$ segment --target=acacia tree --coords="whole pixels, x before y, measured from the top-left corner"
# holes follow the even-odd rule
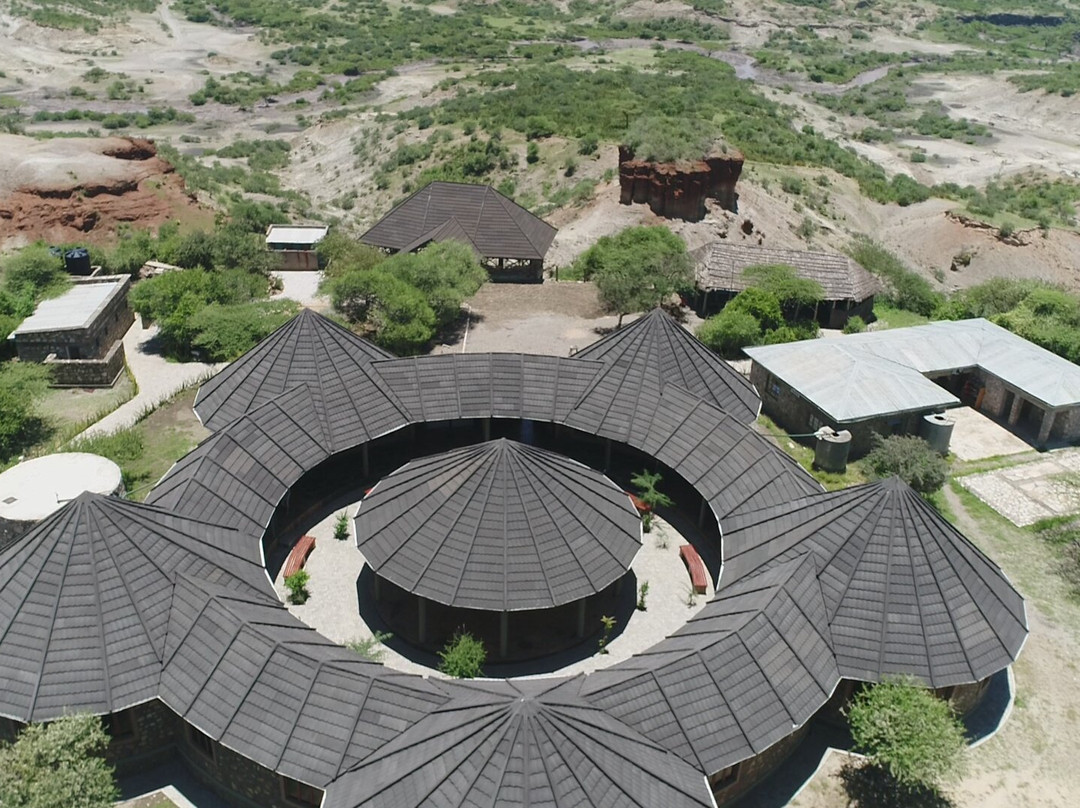
[[[892,435],[884,438],[875,434],[873,448],[864,461],[874,478],[879,479],[898,476],[914,490],[925,496],[940,490],[948,477],[948,464],[922,437],[910,435]]]
[[[855,696],[847,712],[855,749],[866,754],[871,765],[887,773],[896,786],[904,790],[937,789],[959,777],[963,770],[965,742],[963,727],[947,703],[910,677],[893,677],[865,689]]]
[[[98,717],[82,714],[64,716],[48,724],[32,724],[25,728],[13,744],[0,746],[0,804],[6,808],[109,808],[119,795],[112,767],[108,765],[102,756],[109,739]]]

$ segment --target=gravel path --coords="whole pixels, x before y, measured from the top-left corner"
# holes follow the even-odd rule
[[[136,396],[84,431],[77,438],[108,434],[132,426],[145,414],[178,392],[214,374],[226,365],[194,362],[184,363],[170,362],[151,349],[152,341],[158,332],[157,325],[143,329],[140,317],[135,322],[124,337],[124,345],[127,363],[135,379],[138,389]]]
[[[1047,518],[1077,513],[1080,509],[1080,449],[1061,449],[1049,453],[1044,459],[979,474],[970,475],[958,478],[962,485],[1014,524],[1021,527],[1030,525]]]
[[[712,582],[706,595],[690,597],[689,577],[677,551],[686,540],[669,523],[658,517],[654,522],[653,532],[645,535],[642,548],[632,565],[637,580],[650,582],[645,611],[634,611],[627,624],[616,628],[605,655],[592,654],[581,659],[582,647],[562,653],[574,661],[541,675],[562,676],[588,672],[617,663],[656,644],[681,626],[702,608],[713,593]],[[366,563],[351,534],[348,540],[338,541],[333,538],[334,513],[305,532],[316,537],[316,546],[305,567],[311,577],[309,585],[310,599],[303,605],[288,605],[289,611],[332,641],[342,643],[373,637],[374,631],[360,612],[357,582]],[[391,668],[413,674],[443,678],[434,668],[435,658],[426,658],[432,664],[421,664],[421,655],[412,653],[409,659],[390,646],[383,646],[382,662]],[[489,672],[500,677],[517,675],[517,665],[499,665]],[[285,590],[280,574],[274,583],[279,595],[285,601]],[[347,506],[351,531],[357,503]],[[389,645],[400,645],[394,639]]]

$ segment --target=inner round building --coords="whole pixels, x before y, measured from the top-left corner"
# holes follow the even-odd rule
[[[634,582],[624,583],[642,543],[641,519],[628,494],[603,474],[558,454],[503,438],[411,461],[382,480],[364,497],[355,519],[357,545],[374,572],[372,583],[380,614],[395,635],[430,651],[441,647],[462,629],[483,640],[493,661],[516,661],[553,653],[581,641],[600,615],[611,612],[622,589],[634,592]]]

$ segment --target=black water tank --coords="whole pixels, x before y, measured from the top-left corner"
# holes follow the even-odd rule
[[[75,248],[67,250],[64,254],[65,268],[70,275],[89,276],[92,272],[89,254],[87,249],[83,248]]]

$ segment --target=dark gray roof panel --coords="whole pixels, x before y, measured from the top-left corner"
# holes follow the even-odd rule
[[[169,707],[210,736],[264,766],[322,788],[348,766],[382,746],[447,699],[439,685],[420,678],[393,673],[328,640],[290,615],[280,604],[254,600],[186,578],[177,584],[159,695]]]
[[[1024,602],[999,569],[908,486],[894,479],[776,505],[730,518],[724,526],[725,580],[733,580],[808,551],[817,555],[835,652],[844,677],[873,681],[894,673],[910,673],[937,687],[980,680],[1013,662],[1027,634]]]
[[[120,499],[84,493],[39,525],[0,555],[0,681],[0,713],[19,721],[42,721],[79,709],[103,715],[155,697],[169,613],[173,580],[181,572],[224,584],[253,596],[272,597],[272,590],[263,568],[257,537]]]
[[[543,259],[558,231],[487,185],[440,182],[432,182],[395,207],[361,237],[362,242],[398,251],[415,249],[430,242],[451,239],[463,240],[486,258]]]
[[[579,697],[581,679],[485,683],[475,688],[458,687],[458,694],[333,784],[327,791],[326,804],[372,808],[426,805],[443,807],[526,805],[538,808],[565,806],[663,806],[673,808],[714,806],[712,796],[702,772]]]
[[[753,423],[760,409],[760,399],[752,384],[676,322],[661,309],[656,308],[629,325],[616,331],[578,353],[575,358],[599,361],[605,365],[605,370],[596,380],[581,405],[602,423],[614,420],[621,421],[627,429],[634,429],[641,419],[634,413],[641,409],[646,420],[650,417],[660,392],[669,385],[676,385],[690,392],[698,399],[711,402],[743,424]],[[588,396],[595,393],[594,401],[588,402]]]
[[[412,461],[380,482],[362,503],[355,521],[358,546],[376,574],[415,594],[451,606],[502,611],[549,608],[600,592],[626,572],[641,546],[641,522],[627,495],[602,474],[554,453],[502,439]]]
[[[813,557],[809,553],[719,591],[716,597],[682,629],[644,653],[586,678],[585,697],[710,774],[768,748],[805,722],[826,702],[839,680],[839,671],[831,651],[824,606]]]
[[[404,425],[407,421],[404,409],[385,385],[371,373],[371,362],[393,356],[317,313],[305,309],[235,362],[201,386],[194,408],[207,427],[215,431],[296,386],[309,386],[316,413],[336,448],[348,448]]]

